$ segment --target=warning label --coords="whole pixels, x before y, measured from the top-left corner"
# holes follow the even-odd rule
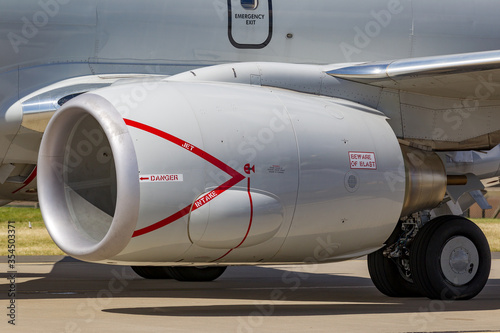
[[[183,174],[158,174],[156,175],[148,175],[140,176],[140,181],[143,182],[183,182]]]
[[[283,174],[285,173],[285,169],[278,165],[273,165],[267,169],[269,173],[276,174]]]
[[[206,204],[218,196],[221,192],[222,191],[215,190],[206,194],[200,198],[194,203],[194,207],[197,208],[198,208]]]
[[[351,169],[370,169],[375,170],[377,169],[377,165],[375,155],[375,153],[371,152],[349,152],[349,157],[350,165]]]

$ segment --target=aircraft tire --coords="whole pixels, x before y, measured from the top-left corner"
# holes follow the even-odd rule
[[[451,300],[465,300],[473,298],[482,290],[488,279],[491,266],[491,254],[487,240],[480,228],[471,221],[462,217],[454,216],[442,216],[426,224],[417,235],[411,249],[410,263],[413,279],[422,294],[430,299]]]
[[[225,266],[218,266],[196,267],[189,267],[179,266],[177,267],[168,267],[168,271],[171,277],[179,281],[200,282],[205,282],[212,281],[218,278],[223,274],[227,267]]]
[[[401,274],[395,263],[391,259],[387,258],[383,255],[383,249],[382,249],[368,255],[368,267],[371,279],[374,284],[379,291],[389,297],[417,297],[421,296],[415,284],[405,279]]]
[[[131,266],[132,270],[137,274],[143,278],[148,279],[171,279],[172,277],[169,273],[167,267],[161,266]]]
[[[405,278],[395,262],[391,259],[384,256],[383,254],[385,247],[373,253],[369,254],[367,260],[369,272],[372,281],[379,291],[389,297],[417,297],[421,296],[416,285],[412,281]],[[386,244],[393,244],[398,240],[401,230],[401,224],[398,224],[393,233],[387,241]]]

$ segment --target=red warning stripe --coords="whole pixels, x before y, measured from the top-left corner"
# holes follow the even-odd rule
[[[235,247],[231,249],[226,253],[222,256],[217,259],[216,259],[212,262],[218,261],[230,254],[232,251],[240,247],[246,240],[247,239],[251,229],[253,222],[253,202],[250,189],[251,189],[250,184],[250,178],[248,178],[248,193],[250,204],[250,219],[248,228],[246,233],[242,241]]]
[[[172,135],[150,126],[137,122],[128,119],[124,119],[126,124],[131,127],[134,127],[143,130],[152,134],[158,136],[179,146],[189,151],[198,156],[217,167],[228,174],[233,177],[241,177],[240,181],[244,179],[245,177],[229,166],[218,159],[193,145],[187,142]]]
[[[163,220],[142,229],[137,230],[134,232],[132,237],[137,237],[159,229],[176,221],[190,213],[190,212],[202,207],[214,198],[242,181],[246,177],[215,157],[193,145],[181,139],[158,129],[142,123],[127,119],[124,119],[126,125],[142,130],[162,138],[181,147],[189,151],[210,163],[233,177],[226,182],[196,201],[197,205],[192,206],[191,204]]]
[[[37,174],[37,166],[35,166],[35,167],[27,179],[24,181],[23,186],[11,193],[14,194],[15,194],[20,191],[26,187],[36,178]]]

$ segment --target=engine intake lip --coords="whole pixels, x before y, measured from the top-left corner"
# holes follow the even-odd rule
[[[52,238],[63,251],[72,256],[86,261],[102,261],[116,256],[127,246],[137,225],[140,203],[139,171],[133,142],[122,116],[108,100],[96,94],[84,94],[70,101],[54,114],[47,128],[41,144],[38,163],[38,187],[41,210],[47,228]],[[74,202],[68,196],[70,166],[68,164],[68,148],[70,151],[75,132],[85,119],[89,119],[95,123],[104,134],[111,152],[116,180],[110,185],[113,189],[113,207],[106,209],[109,220],[103,223],[98,219],[103,216],[101,209],[91,201],[85,204],[91,210],[85,224],[80,221],[75,211],[83,207],[73,207]],[[99,232],[86,232],[85,228],[95,221],[96,225],[101,224]],[[101,193],[92,196],[98,206],[98,198],[104,198]],[[84,198],[78,201],[85,202]]]

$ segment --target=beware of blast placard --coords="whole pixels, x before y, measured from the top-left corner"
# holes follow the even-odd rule
[[[375,153],[371,152],[349,152],[349,157],[350,165],[351,169],[370,169],[375,170],[377,169],[377,165],[375,155]]]

